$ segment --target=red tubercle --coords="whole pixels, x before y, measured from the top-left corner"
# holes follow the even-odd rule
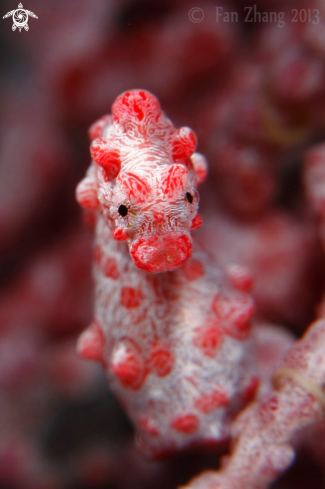
[[[139,307],[143,298],[142,290],[138,289],[129,287],[122,287],[120,301],[121,299],[121,305],[128,309]]]
[[[152,348],[149,360],[149,366],[152,371],[159,377],[164,377],[168,375],[172,370],[175,361],[169,347],[161,344],[157,344]]]
[[[174,419],[171,423],[171,427],[177,431],[178,431],[184,434],[191,434],[195,432],[196,432],[199,427],[199,421],[197,417],[193,414],[184,414],[186,415],[181,415],[175,418]]]
[[[199,153],[194,153],[191,157],[191,161],[195,170],[197,178],[197,184],[200,185],[206,179],[208,171],[208,165],[205,157]]]
[[[181,127],[183,128],[178,129],[174,137],[172,145],[172,151],[173,161],[177,162],[192,155],[196,149],[197,143],[196,137],[194,133],[190,128],[186,127]]]
[[[119,150],[115,148],[111,148],[109,142],[102,138],[97,138],[90,144],[90,149],[91,155],[95,162],[105,170],[105,173],[108,180],[112,180],[116,178],[120,172],[121,166],[121,161],[120,154]]]
[[[144,417],[139,420],[139,425],[141,429],[150,435],[154,437],[156,437],[160,434],[158,426],[155,420],[149,417]]]
[[[93,256],[94,254],[94,260],[96,264],[100,266],[103,258],[103,250],[101,246],[100,245],[96,245],[94,249]]]
[[[202,326],[196,329],[195,334],[193,341],[194,345],[202,351],[204,355],[210,357],[214,357],[218,348],[221,344],[222,340],[222,332],[217,322],[213,324],[205,326]]]
[[[213,303],[213,310],[217,315],[222,324],[222,327],[225,332],[236,339],[243,340],[247,338],[250,332],[251,319],[255,311],[254,304],[250,296],[244,294],[241,296],[232,298],[228,297],[216,296]]]
[[[254,281],[252,275],[249,270],[249,269],[243,266],[234,264],[228,266],[226,270],[227,275],[229,279],[232,284],[237,290],[241,290],[247,292],[251,290]]]
[[[115,240],[120,241],[124,241],[128,239],[129,237],[127,231],[119,227],[116,227],[112,234]]]
[[[203,222],[202,218],[200,214],[197,214],[192,221],[191,228],[189,229],[194,230],[200,228]]]
[[[76,199],[80,206],[86,209],[92,210],[96,210],[98,208],[99,204],[97,193],[97,187],[96,183],[94,179],[89,177],[86,177],[79,183],[76,189]]]
[[[105,115],[93,123],[90,127],[88,133],[90,141],[92,141],[102,135],[103,128],[111,123],[111,115]]]
[[[138,176],[132,173],[128,172],[124,172],[118,177],[118,181],[121,186],[123,190],[127,195],[128,198],[136,202],[142,203],[146,201],[150,193],[150,188],[149,184]]]
[[[115,347],[113,351],[110,363],[110,367],[112,371],[124,387],[134,390],[140,389],[144,381],[147,374],[144,362],[139,347],[126,340],[121,340]]]
[[[207,394],[202,394],[202,396],[195,401],[195,405],[202,413],[206,414],[210,414],[215,410],[221,407],[225,407],[229,404],[229,400],[228,396],[224,391],[220,390],[215,390]]]
[[[134,90],[130,91],[127,91],[120,95],[115,101],[112,107],[112,112],[113,120],[124,126],[127,122],[132,121],[139,124],[145,124],[150,116],[157,118],[161,115],[161,110],[160,105],[156,97],[149,92],[144,90]]]
[[[116,259],[112,257],[108,257],[103,265],[103,269],[105,276],[114,280],[118,280],[120,276],[118,265]]]
[[[77,344],[77,353],[85,359],[90,360],[98,361],[104,363],[104,352],[106,341],[102,330],[97,321],[95,321],[79,336]]]
[[[161,179],[161,189],[164,194],[171,198],[175,197],[174,196],[185,188],[185,178],[188,172],[185,166],[180,164],[173,164],[166,169],[163,173]]]
[[[182,266],[182,271],[184,275],[188,281],[193,281],[198,279],[204,276],[205,273],[204,268],[202,262],[194,258],[193,258],[189,260]]]

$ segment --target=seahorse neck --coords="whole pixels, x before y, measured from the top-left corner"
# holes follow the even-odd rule
[[[118,268],[123,275],[123,282],[126,281],[127,276],[133,277],[133,279],[137,276],[139,280],[143,280],[148,275],[147,272],[141,270],[135,266],[129,252],[128,246],[126,241],[118,241],[113,238],[111,225],[103,215],[99,215],[97,219],[96,229],[95,250],[98,249],[98,253],[101,257],[101,261],[102,261],[108,258],[114,259],[118,266]]]

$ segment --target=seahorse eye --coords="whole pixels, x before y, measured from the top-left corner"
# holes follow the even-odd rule
[[[193,202],[193,197],[191,193],[187,192],[186,194],[186,198],[189,203],[192,204]]]
[[[121,204],[118,209],[119,214],[123,217],[125,217],[128,213],[128,209],[125,205]]]

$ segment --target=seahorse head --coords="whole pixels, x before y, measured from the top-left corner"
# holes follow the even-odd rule
[[[192,255],[192,241],[190,230],[200,226],[201,219],[198,213],[199,198],[196,187],[204,179],[206,172],[206,163],[204,157],[194,152],[196,147],[196,138],[192,130],[186,127],[176,129],[161,110],[158,100],[149,92],[142,90],[133,90],[124,93],[117,98],[112,107],[112,115],[104,117],[92,126],[90,134],[92,140],[91,147],[96,185],[97,199],[100,209],[113,225],[113,237],[118,240],[127,240],[131,256],[136,266],[150,273],[154,273],[173,270],[181,265]]]

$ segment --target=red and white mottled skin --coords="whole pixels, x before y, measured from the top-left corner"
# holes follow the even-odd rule
[[[233,448],[231,455],[225,458],[222,468],[219,472],[206,472],[193,479],[185,489],[267,489],[273,480],[290,466],[295,457],[295,450],[306,442],[318,444],[318,430],[314,428],[314,439],[310,440],[310,435],[305,436],[312,428],[321,427],[324,419],[325,397],[323,389],[325,374],[325,320],[319,320],[311,325],[303,337],[293,345],[274,374],[274,383],[277,388],[253,403],[239,415],[232,426]]]
[[[86,358],[101,361],[113,390],[122,403],[137,428],[139,445],[148,452],[156,455],[203,443],[218,443],[228,438],[230,420],[256,392],[258,384],[255,372],[254,346],[250,336],[250,322],[254,306],[246,290],[251,286],[251,279],[235,272],[229,281],[198,244],[193,248],[189,230],[199,226],[197,184],[206,176],[205,158],[194,153],[196,143],[194,134],[187,128],[175,129],[162,112],[156,97],[142,90],[134,90],[120,95],[112,106],[112,115],[102,119],[91,128],[93,162],[86,177],[77,187],[77,199],[84,207],[96,210],[95,267],[95,320],[81,336],[78,345],[79,353]]]

